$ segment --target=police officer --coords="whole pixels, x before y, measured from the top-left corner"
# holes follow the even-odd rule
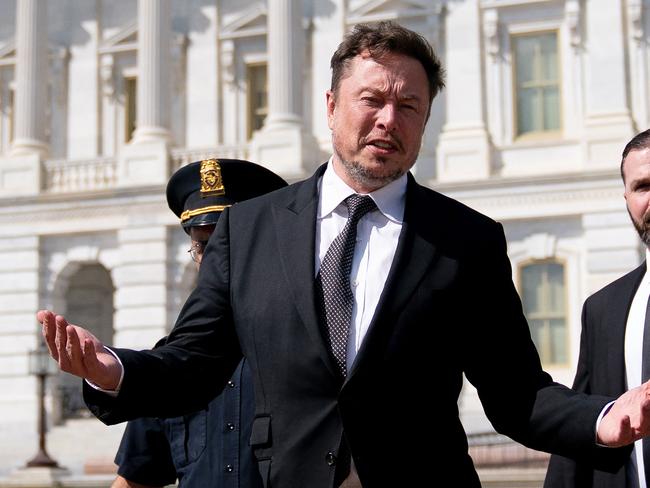
[[[115,459],[118,469],[118,476],[111,488],[158,487],[174,483],[177,479],[181,488],[205,487],[226,488],[261,488],[262,484],[249,444],[254,407],[254,395],[249,368],[243,358],[228,382],[226,388],[203,409],[188,415],[171,419],[141,418],[128,423]],[[198,267],[209,238],[223,209],[236,203],[285,186],[286,182],[272,172],[254,163],[238,160],[210,159],[192,163],[178,170],[171,178],[167,187],[167,199],[169,207],[181,220],[181,225],[191,238],[190,255]],[[164,337],[156,346],[164,343]]]

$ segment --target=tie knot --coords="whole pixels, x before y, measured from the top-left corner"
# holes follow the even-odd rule
[[[348,210],[348,219],[351,220],[357,221],[363,217],[367,213],[376,209],[377,208],[375,203],[371,197],[367,195],[362,195],[354,194],[345,199]]]

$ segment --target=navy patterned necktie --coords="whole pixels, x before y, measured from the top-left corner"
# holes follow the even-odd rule
[[[371,197],[354,194],[344,200],[348,210],[348,219],[343,229],[329,247],[324,257],[316,280],[318,289],[322,292],[321,309],[321,315],[326,326],[328,344],[339,371],[344,378],[347,373],[346,361],[349,330],[352,318],[353,296],[350,284],[350,274],[356,239],[358,222],[365,214],[377,208]]]

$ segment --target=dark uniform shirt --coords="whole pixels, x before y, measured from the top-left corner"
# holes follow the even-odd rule
[[[223,392],[212,400],[205,409],[180,417],[167,419],[141,418],[128,423],[115,459],[118,469],[118,474],[130,481],[153,486],[161,486],[174,483],[177,477],[181,488],[262,488],[262,482],[249,445],[254,408],[254,396],[250,371],[244,358],[240,363]]]

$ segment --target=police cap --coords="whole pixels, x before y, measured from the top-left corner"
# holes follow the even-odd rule
[[[248,161],[232,159],[207,159],[188,164],[174,173],[168,183],[166,193],[169,207],[181,220],[182,227],[189,234],[189,227],[216,224],[221,212],[226,208],[238,202],[258,196],[288,185],[283,179],[268,169]]]

